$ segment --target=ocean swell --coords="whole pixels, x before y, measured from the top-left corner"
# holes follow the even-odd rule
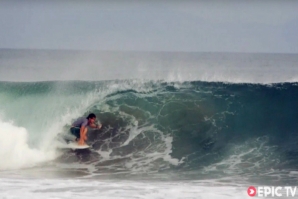
[[[11,150],[8,156],[15,157],[20,151],[29,150],[33,157],[39,156],[42,151],[55,151],[55,166],[72,169],[80,167],[89,170],[93,175],[99,173],[136,173],[176,171],[180,172],[193,171],[201,175],[244,175],[249,176],[256,172],[265,173],[269,170],[285,170],[292,171],[297,170],[297,161],[298,147],[297,143],[298,93],[298,87],[296,83],[261,84],[241,84],[217,82],[173,82],[153,81],[125,80],[117,81],[84,82],[78,81],[26,83],[0,82],[0,89],[1,112],[8,120],[12,120],[15,126],[9,123],[2,123],[8,131],[0,131],[4,135],[13,135],[15,140],[21,140],[21,144],[11,143],[1,144],[1,151]],[[90,113],[95,112],[104,126],[101,130],[89,132],[88,143],[94,147],[90,152],[57,151],[52,144],[59,133],[68,133],[68,127],[75,118]],[[12,165],[26,166],[27,164],[12,162]],[[35,163],[41,162],[27,157]],[[45,159],[38,159],[44,162],[49,160]],[[6,164],[5,169],[11,167]]]

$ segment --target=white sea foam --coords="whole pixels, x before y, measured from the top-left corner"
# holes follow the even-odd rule
[[[0,164],[0,170],[15,169],[33,166],[38,163],[50,160],[55,157],[55,153],[52,151],[44,151],[39,149],[33,148],[29,146],[27,141],[28,133],[24,127],[20,127],[16,126],[11,122],[5,122],[0,120],[0,138],[1,136],[0,143],[0,155],[1,159]]]
[[[0,182],[0,196],[7,199],[24,198],[22,199],[56,198],[65,199],[70,198],[74,199],[79,198],[85,198],[122,199],[126,198],[149,199],[167,198],[176,199],[183,199],[187,198],[200,199],[236,199],[249,197],[246,192],[248,185],[232,185],[222,183],[204,182],[195,181],[171,182],[130,181],[124,180],[120,181],[106,180],[103,181],[71,179],[67,180],[60,180],[46,179],[48,180],[36,179],[32,180],[28,179],[3,179]]]

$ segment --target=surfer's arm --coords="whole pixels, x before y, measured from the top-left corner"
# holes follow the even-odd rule
[[[80,131],[80,137],[79,144],[83,145],[86,139],[86,129],[85,131],[86,127],[85,126],[81,126]]]
[[[102,124],[90,124],[89,126],[93,128],[98,128],[99,130],[102,126]]]

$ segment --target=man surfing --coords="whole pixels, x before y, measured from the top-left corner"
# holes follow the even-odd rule
[[[82,117],[78,118],[75,122],[74,121],[70,129],[71,135],[72,133],[75,137],[76,135],[76,141],[78,141],[78,145],[83,145],[87,144],[85,142],[87,139],[87,133],[88,127],[101,129],[100,128],[103,126],[100,124],[99,125],[95,123],[96,119],[96,115],[94,113],[90,113],[87,117],[87,118]]]

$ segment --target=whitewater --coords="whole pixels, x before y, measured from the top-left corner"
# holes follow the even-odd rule
[[[0,57],[0,198],[7,198],[249,198],[247,191],[248,186],[297,186],[298,174],[298,110],[298,58],[297,54],[219,53],[154,52],[115,52],[36,50],[15,50],[1,49]],[[88,144],[92,146],[92,150],[62,150],[58,148],[57,136],[68,133],[70,125],[76,118],[87,115],[94,112],[103,125],[102,129],[88,132]]]

